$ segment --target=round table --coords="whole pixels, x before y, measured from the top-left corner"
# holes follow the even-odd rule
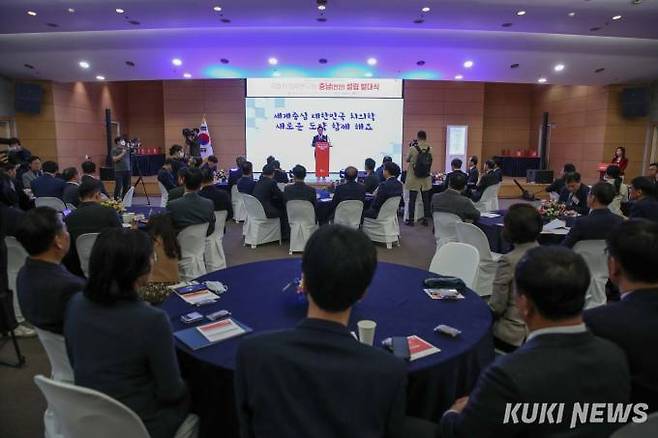
[[[374,279],[364,299],[354,306],[348,329],[356,331],[356,321],[369,318],[377,322],[375,348],[387,337],[417,335],[441,349],[441,352],[409,363],[408,413],[414,416],[436,421],[455,399],[468,393],[472,388],[482,368],[492,361],[494,356],[490,330],[492,318],[488,307],[478,295],[471,291],[466,291],[464,301],[433,301],[423,291],[422,281],[432,275],[428,271],[387,263],[379,263]],[[198,279],[220,281],[228,286],[228,290],[216,304],[193,308],[174,293],[160,306],[170,315],[174,331],[189,327],[180,322],[180,316],[194,310],[207,314],[220,309],[226,309],[232,312],[234,318],[252,328],[254,332],[292,328],[306,315],[306,303],[291,291],[283,292],[284,286],[301,274],[301,259],[281,259],[241,265],[208,274]],[[221,436],[238,436],[237,418],[235,413],[232,380],[237,348],[242,338],[238,337],[195,351],[189,350],[184,344],[177,342],[182,370],[190,385],[195,411],[202,417],[201,436],[217,435],[221,429]],[[435,334],[432,329],[439,324],[447,324],[462,330],[462,335],[455,339]]]

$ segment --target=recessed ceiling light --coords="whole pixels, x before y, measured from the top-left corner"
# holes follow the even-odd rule
[[[220,59],[220,62],[223,64],[227,64],[231,61],[227,60],[229,59],[224,58]]]
[[[213,9],[213,10],[217,12],[221,12],[222,11],[222,7],[217,5],[218,6],[214,6]]]
[[[374,75],[370,72],[366,72],[364,75],[365,77],[369,77],[369,78],[373,76]]]
[[[282,74],[278,71],[274,71],[272,74],[272,76],[277,77],[278,77]]]
[[[177,66],[181,66],[182,64],[182,60],[178,58],[175,58],[171,61],[173,65]]]
[[[430,10],[430,7],[426,6],[422,8],[421,11],[425,13],[430,12],[431,8]]]
[[[115,11],[118,14],[122,14],[126,11],[124,9],[120,8],[116,8]]]
[[[325,58],[321,58],[317,61],[321,64],[327,64],[328,62],[329,61]]]
[[[73,8],[69,8],[66,10],[70,13],[75,13],[75,9]]]
[[[461,80],[463,79],[463,75],[459,74],[457,75],[455,75],[454,79],[457,80]]]
[[[511,69],[515,69],[519,67],[519,64],[517,63],[513,63],[515,64],[511,64],[510,67]]]
[[[193,76],[190,73],[186,72],[183,75],[183,76],[185,79],[189,79]]]
[[[96,78],[96,79],[100,81],[104,81],[105,80],[105,76],[101,75],[97,75]]]
[[[377,64],[377,59],[372,57],[367,59],[367,64],[373,66]]]
[[[86,61],[85,62],[84,60],[79,62],[79,66],[84,69],[86,69],[90,68],[90,64]]]
[[[27,10],[27,14],[31,16],[35,16],[38,14],[34,11],[30,11],[32,10],[28,11]]]
[[[612,17],[612,20],[616,20],[614,21],[621,19],[622,17],[622,15],[616,15]]]
[[[268,63],[271,65],[277,65],[278,63],[278,59],[274,57],[271,57],[268,59]]]
[[[472,60],[466,60],[463,65],[465,68],[469,68],[473,67],[474,63]]]
[[[416,19],[412,22],[415,24],[420,24],[424,23],[424,19],[420,18],[418,19]]]
[[[520,10],[516,12],[517,17],[518,16],[522,16],[526,15],[526,11],[524,10]]]
[[[595,73],[600,73],[604,71],[606,69],[604,68],[597,68],[595,71]]]
[[[544,83],[548,82],[547,81],[547,79],[543,77],[542,77],[538,79],[538,82],[543,84]]]
[[[569,12],[568,15],[570,17],[574,17],[576,14],[576,12]]]
[[[558,64],[554,66],[554,71],[559,72],[563,71],[565,67],[565,65],[563,64]]]
[[[318,10],[322,11],[326,10],[326,5],[322,4],[321,4],[317,6]]]

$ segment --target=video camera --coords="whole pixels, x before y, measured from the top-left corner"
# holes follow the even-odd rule
[[[192,129],[188,128],[184,128],[182,131],[182,135],[189,141],[196,141],[197,138],[199,133],[200,132],[198,128],[194,128]],[[189,138],[192,137],[191,139]]]

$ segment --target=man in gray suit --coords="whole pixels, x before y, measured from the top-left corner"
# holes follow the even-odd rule
[[[480,213],[475,207],[472,201],[461,194],[464,189],[466,184],[466,175],[460,172],[453,172],[449,181],[449,188],[441,193],[435,194],[432,198],[431,207],[433,212],[440,212],[451,213],[457,215],[463,220],[470,220],[474,221],[480,218]]]
[[[201,170],[197,168],[188,168],[184,175],[184,182],[185,192],[182,197],[168,203],[167,208],[177,230],[180,231],[188,226],[205,223],[209,223],[207,235],[213,234],[215,223],[214,206],[211,200],[201,197],[198,192],[200,190],[203,178]]]

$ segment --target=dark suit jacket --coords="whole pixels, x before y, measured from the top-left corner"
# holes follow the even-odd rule
[[[610,340],[615,343],[625,351],[629,363],[632,382],[631,401],[648,403],[651,411],[658,411],[658,352],[655,347],[658,343],[658,289],[646,289],[635,291],[625,296],[618,302],[611,303],[591,309],[585,312],[584,319],[590,330],[596,335]]]
[[[479,178],[479,171],[476,166],[468,169],[467,176],[467,186],[475,187],[477,185]]]
[[[200,196],[197,192],[186,193],[180,198],[168,203],[166,208],[170,214],[176,228],[179,231],[191,225],[195,225],[205,223],[209,223],[207,235],[211,235],[214,231],[215,219],[213,202]]]
[[[162,168],[158,171],[157,180],[164,186],[167,191],[171,190],[176,187],[176,181],[174,175],[170,172],[164,168]]]
[[[623,352],[611,342],[597,337],[588,332],[572,334],[544,334],[533,338],[513,353],[501,357],[482,372],[465,408],[462,413],[448,412],[442,417],[440,424],[441,438],[463,437],[492,438],[507,437],[596,438],[609,436],[611,432],[620,426],[594,423],[579,424],[577,429],[570,429],[571,415],[574,402],[628,403],[630,390],[630,379],[628,367]],[[517,416],[519,422],[515,424],[511,421],[504,423],[506,403],[517,404],[523,402],[565,403],[563,421],[558,424],[524,424],[521,420],[521,408]]]
[[[340,202],[348,200],[355,200],[363,202],[365,205],[365,199],[366,189],[364,185],[359,183],[355,181],[349,181],[336,187],[332,201],[332,211],[334,211]]]
[[[168,191],[168,198],[167,205],[169,205],[169,203],[173,201],[181,198],[185,192],[185,187],[183,186],[178,186]]]
[[[308,185],[303,182],[294,182],[294,183],[285,187],[284,194],[285,203],[292,200],[302,200],[311,202],[315,207],[316,203],[316,192],[314,188]]]
[[[19,226],[25,214],[23,210],[13,206],[9,206],[9,207],[2,203],[0,203],[1,225],[3,229],[2,236],[15,236]]]
[[[101,189],[101,193],[107,196],[108,196],[108,194],[104,184],[103,181],[91,175],[85,174],[84,173],[81,177],[81,182],[84,182],[88,180],[97,181],[100,185]]]
[[[554,192],[560,194],[562,194],[561,193],[565,186],[565,178],[563,177],[559,177],[561,178],[556,179],[546,188],[546,192]]]
[[[625,220],[620,216],[615,214],[607,209],[597,209],[591,210],[587,216],[582,216],[576,219],[574,226],[570,230],[568,234],[563,241],[562,245],[572,248],[578,242],[582,240],[605,240],[612,229],[621,223]]]
[[[383,170],[384,166],[382,165],[375,170],[375,174],[378,178],[380,183],[385,181],[384,175],[383,174]]]
[[[253,180],[252,176],[242,176],[237,182],[238,191],[241,193],[246,193],[252,195],[257,182]]]
[[[260,201],[267,217],[269,218],[282,217],[284,204],[284,195],[278,187],[276,181],[270,178],[265,178],[258,181],[254,187],[252,195]]]
[[[66,183],[65,187],[64,187],[62,199],[66,204],[70,204],[76,207],[80,204],[79,185],[74,183]]]
[[[71,301],[67,311],[65,334],[68,353],[74,372],[75,384],[97,390],[117,400],[132,409],[142,420],[151,438],[172,438],[187,414],[187,390],[178,366],[169,316],[163,311],[140,300],[124,300],[111,305],[103,305],[92,302],[81,294],[77,294]]]
[[[498,180],[498,182],[502,182],[503,180],[503,172],[501,168],[495,168],[493,171],[494,174]]]
[[[251,336],[243,340],[238,350],[235,377],[236,400],[242,438],[281,438],[302,437],[325,438],[355,438],[400,436],[405,413],[406,368],[404,363],[380,349],[366,346],[355,340],[343,325],[323,320],[305,319],[295,329]]]
[[[377,188],[380,183],[380,180],[378,176],[374,173],[373,173],[365,177],[364,183],[365,189],[367,193],[373,193]]]
[[[443,184],[441,188],[442,191],[447,190],[450,186],[450,179],[453,174],[458,173],[462,174],[463,175],[467,178],[469,178],[467,174],[460,170],[456,170],[456,171],[449,172],[446,176]]]
[[[376,195],[371,204],[370,208],[365,212],[365,216],[371,218],[376,218],[382,206],[387,199],[398,196],[402,196],[403,188],[402,184],[395,177],[391,177],[379,185]]]
[[[290,181],[288,176],[287,173],[282,170],[275,170],[274,173],[274,180],[278,183],[285,183],[286,185]]]
[[[17,277],[17,293],[21,309],[27,321],[39,328],[62,335],[66,309],[69,299],[75,294],[83,289],[85,281],[67,271],[63,265],[46,262],[32,259],[28,257],[25,264],[20,270]]]
[[[44,174],[31,182],[31,188],[32,192],[35,197],[55,197],[61,199],[63,198],[63,193],[66,183],[61,179],[52,176],[48,174]]]
[[[577,212],[582,215],[587,215],[589,212],[589,208],[587,205],[587,198],[590,190],[588,186],[582,183],[580,187],[571,197],[571,194],[566,186],[563,188],[560,194],[559,202],[566,204],[568,209],[573,210]]]
[[[203,187],[199,192],[199,195],[204,198],[208,199],[212,201],[214,206],[214,211],[227,211],[227,220],[231,218],[233,213],[232,209],[232,205],[229,196],[227,192],[216,187],[212,185]]]
[[[328,140],[328,136],[326,135],[318,136],[320,135],[315,135],[312,140],[312,147],[314,147],[316,146],[316,142],[327,142]]]
[[[631,205],[629,218],[642,218],[650,220],[654,222],[658,222],[658,203],[655,199],[650,197],[647,197],[643,199],[635,202],[634,201]]]
[[[472,201],[454,189],[449,189],[443,192],[432,195],[431,206],[433,212],[443,212],[456,214],[463,220],[467,219],[475,221],[480,218],[480,211],[478,211]]]
[[[488,172],[481,176],[479,183],[476,186],[475,191],[472,192],[471,199],[475,202],[480,200],[485,190],[489,187],[497,184],[500,182],[494,172]]]
[[[233,168],[229,170],[228,181],[229,189],[234,185],[236,184],[238,180],[242,177],[242,169],[240,168]]]
[[[76,247],[76,240],[80,235],[88,233],[98,233],[107,228],[120,228],[122,225],[118,214],[112,209],[93,202],[82,202],[76,210],[70,213],[64,220],[70,235],[71,245],[68,253],[63,260],[63,263],[70,272],[81,277],[83,276],[83,272],[81,268]]]

